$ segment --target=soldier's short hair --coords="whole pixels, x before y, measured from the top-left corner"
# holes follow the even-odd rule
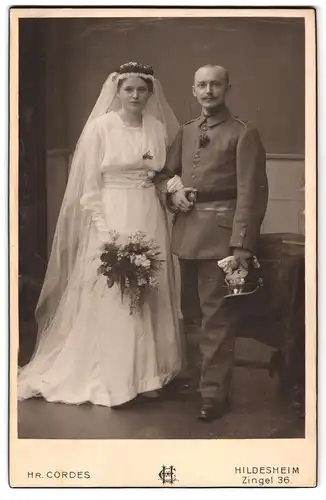
[[[230,82],[229,74],[228,70],[224,67],[217,64],[209,63],[207,64],[206,64],[197,69],[196,72],[200,69],[203,68],[218,68],[222,70],[223,70],[225,76],[225,80],[228,85]]]

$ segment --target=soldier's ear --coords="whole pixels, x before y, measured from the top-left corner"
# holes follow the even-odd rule
[[[193,84],[192,89],[192,94],[195,98],[196,96],[197,98],[195,90],[195,86]]]

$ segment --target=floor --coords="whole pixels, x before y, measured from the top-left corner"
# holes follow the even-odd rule
[[[67,405],[56,403],[48,403],[41,399],[30,400],[19,403],[18,426],[18,438],[35,439],[197,439],[218,438],[222,439],[271,438],[293,438],[304,437],[304,419],[299,417],[285,400],[281,397],[278,376],[270,377],[267,369],[263,367],[269,359],[272,350],[258,342],[250,339],[238,339],[236,351],[236,366],[234,372],[233,394],[231,411],[220,420],[210,423],[203,423],[195,419],[198,408],[198,397],[195,390],[189,387],[177,392],[172,390],[163,401],[153,401],[131,405],[119,410],[85,404],[78,406]],[[250,366],[256,363],[256,367]]]

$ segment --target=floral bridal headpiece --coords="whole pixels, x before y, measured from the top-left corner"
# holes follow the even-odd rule
[[[141,78],[148,79],[154,81],[154,71],[152,67],[148,65],[143,64],[136,62],[129,62],[121,65],[114,75],[114,81],[118,82],[119,80],[127,78],[130,76],[137,76]]]

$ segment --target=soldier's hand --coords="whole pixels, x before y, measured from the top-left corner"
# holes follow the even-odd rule
[[[191,192],[195,193],[197,191],[193,188],[184,188],[172,194],[171,194],[170,198],[172,203],[174,207],[180,211],[184,212],[188,212],[193,206],[193,202],[188,200],[187,195],[187,194]]]
[[[241,265],[245,268],[248,268],[248,262],[253,256],[252,252],[248,250],[240,248],[234,248],[233,253],[233,257],[235,258],[235,262],[237,266]]]

